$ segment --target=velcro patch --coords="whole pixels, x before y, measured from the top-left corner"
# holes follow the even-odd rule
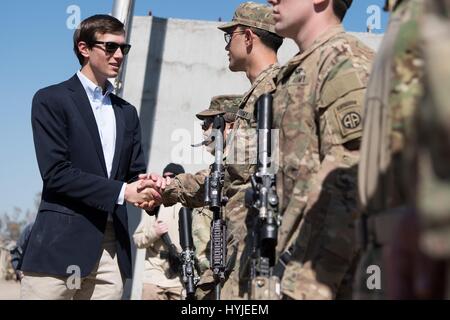
[[[345,142],[357,138],[361,136],[362,129],[362,125],[361,108],[356,100],[354,100],[345,102],[338,106],[333,109],[336,120],[337,125],[338,125],[341,137]]]
[[[237,111],[236,115],[241,118],[248,120],[252,120],[253,119],[253,115],[252,114],[241,109]]]
[[[349,92],[360,89],[365,87],[355,70],[351,70],[350,72],[341,73],[333,79],[327,82],[324,86],[322,94],[322,107],[326,107],[333,103],[343,96]]]

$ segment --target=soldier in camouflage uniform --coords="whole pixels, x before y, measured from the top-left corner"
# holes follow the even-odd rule
[[[209,169],[199,171],[195,174],[181,174],[177,176],[167,185],[163,194],[163,204],[166,206],[174,205],[175,203],[180,202],[186,207],[195,208],[201,208],[204,204],[204,180],[209,174]],[[238,108],[242,99],[242,95],[220,95],[212,98],[209,108],[196,114],[197,119],[203,120],[202,127],[204,138],[204,142],[200,145],[204,145],[209,152],[214,154],[214,143],[209,137],[215,115],[223,115],[226,125],[224,136],[225,142],[224,149],[228,149],[227,139],[233,126]]]
[[[230,71],[244,71],[253,86],[245,93],[239,108],[232,134],[233,142],[227,155],[228,163],[233,164],[234,178],[229,190],[236,194],[227,205],[225,214],[228,222],[228,230],[233,240],[229,246],[237,247],[237,263],[229,280],[225,284],[223,290],[223,297],[227,299],[245,298],[248,290],[248,273],[247,267],[240,272],[240,267],[248,265],[247,257],[242,257],[245,245],[245,241],[247,234],[247,210],[244,205],[245,191],[251,187],[250,178],[256,169],[256,120],[255,103],[262,94],[272,91],[275,87],[274,77],[278,74],[280,68],[277,62],[277,52],[283,41],[275,32],[273,20],[270,7],[252,2],[245,2],[238,7],[231,22],[218,27],[230,38],[226,48],[229,53],[230,59]],[[263,46],[256,47],[245,59],[240,58],[240,51],[245,47],[254,46],[257,41],[262,42]]]
[[[420,223],[420,233],[418,241],[421,250],[435,261],[440,262],[442,272],[437,272],[438,277],[432,280],[431,289],[438,289],[432,294],[432,298],[450,299],[450,158],[450,146],[449,142],[450,130],[450,94],[448,87],[450,80],[450,65],[446,62],[450,56],[450,0],[427,0],[425,6],[425,12],[421,31],[424,43],[425,96],[423,108],[419,108],[417,120],[418,128],[413,152],[414,160],[418,175],[415,179],[417,183],[412,199],[416,200],[415,205]],[[436,288],[433,283],[442,285]]]
[[[404,215],[392,232],[391,254],[385,262],[387,268],[388,298],[397,299],[448,299],[450,291],[448,274],[450,253],[450,233],[449,222],[450,202],[448,201],[450,168],[449,161],[450,147],[448,143],[449,125],[449,93],[446,85],[450,79],[450,69],[448,64],[442,63],[450,54],[450,0],[429,0],[421,2],[420,13],[414,22],[417,27],[414,31],[419,40],[421,58],[420,71],[422,76],[420,79],[421,95],[416,98],[417,105],[412,110],[406,132],[402,161],[408,175],[404,174],[405,188],[409,193],[407,199],[408,214]],[[410,10],[418,9],[411,5]]]
[[[361,205],[361,214],[357,224],[359,243],[363,250],[355,279],[354,299],[382,299],[399,297],[393,291],[402,291],[401,286],[395,285],[396,279],[388,279],[389,269],[400,269],[400,261],[396,260],[389,264],[384,263],[384,257],[388,257],[398,242],[393,240],[393,235],[397,232],[402,232],[413,226],[411,216],[411,206],[409,202],[410,186],[405,177],[411,174],[405,164],[407,157],[406,146],[412,142],[412,135],[415,130],[414,115],[423,95],[423,65],[419,29],[419,22],[423,15],[424,0],[398,0],[394,1],[386,1],[386,9],[392,12],[391,19],[375,62],[367,91],[364,118],[364,129],[359,170],[359,193]],[[380,282],[381,286],[375,286],[371,279],[372,274],[376,277],[381,277]],[[398,275],[397,280],[404,282],[407,273],[405,269]],[[401,231],[394,231],[399,222],[404,226]],[[374,266],[379,268],[375,275],[368,268]],[[391,294],[387,294],[389,283]],[[410,242],[410,248],[415,246]]]
[[[354,244],[353,214],[357,207],[356,180],[356,168],[359,158],[359,146],[362,133],[361,116],[365,93],[373,52],[360,41],[344,32],[341,22],[352,2],[348,0],[319,1],[269,0],[273,7],[276,30],[280,35],[294,39],[301,52],[283,66],[276,80],[277,86],[274,96],[274,128],[280,130],[280,169],[277,175],[277,189],[282,217],[277,250],[280,255],[276,273],[283,273],[281,289],[286,299],[322,299],[351,298],[351,282],[357,255]]]
[[[228,140],[228,147],[225,152],[225,179],[223,193],[229,200],[226,205],[224,212],[228,230],[228,254],[230,259],[239,262],[230,264],[232,271],[222,290],[222,299],[237,299],[244,298],[248,287],[247,278],[239,279],[239,269],[241,254],[244,248],[247,231],[246,222],[247,210],[244,203],[245,192],[250,186],[250,177],[256,169],[256,122],[254,106],[258,97],[267,92],[274,90],[275,84],[273,80],[279,69],[277,62],[277,50],[281,46],[283,39],[275,34],[271,10],[268,6],[249,2],[240,5],[237,9],[231,22],[218,27],[224,31],[230,60],[229,67],[232,72],[245,72],[252,85],[245,95],[240,103],[233,129]],[[163,204],[168,204],[180,201],[194,207],[203,205],[203,185],[204,177],[196,179],[190,175],[176,180],[168,186],[163,194]],[[212,281],[212,272],[207,272],[205,277],[201,282]]]
[[[212,212],[206,207],[204,207],[204,183],[205,179],[210,173],[209,169],[199,171],[195,174],[181,174],[174,178],[169,184],[163,194],[163,202],[165,206],[173,205],[180,201],[184,206],[194,208],[192,220],[192,231],[196,254],[202,276],[197,289],[197,298],[202,299],[210,299],[212,298],[210,285],[215,281],[209,273],[209,252],[210,230],[212,218]],[[226,125],[224,136],[225,140],[224,146],[227,151],[228,145],[227,141],[231,130],[234,124],[239,105],[242,99],[242,95],[220,95],[212,98],[209,108],[200,112],[196,115],[198,119],[203,120],[202,126],[204,138],[203,146],[204,144],[208,152],[214,154],[214,144],[210,138],[213,120],[216,115],[223,115]]]

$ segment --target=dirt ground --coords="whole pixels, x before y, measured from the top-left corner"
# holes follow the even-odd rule
[[[20,299],[20,283],[15,281],[10,281],[0,280],[0,300],[16,300]]]

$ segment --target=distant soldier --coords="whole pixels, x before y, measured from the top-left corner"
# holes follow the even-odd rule
[[[272,4],[276,32],[295,41],[300,50],[281,70],[277,78],[277,86],[274,96],[274,128],[280,130],[280,169],[277,174],[277,189],[282,217],[277,250],[280,257],[275,272],[282,277],[281,290],[287,299],[351,299],[351,286],[357,255],[354,236],[353,217],[357,204],[356,168],[359,158],[359,150],[362,133],[361,115],[365,92],[374,52],[359,40],[345,32],[341,23],[352,2],[351,0],[314,1],[310,0],[268,0]]]
[[[182,205],[178,204],[171,207],[160,206],[154,209],[155,215],[151,216],[145,213],[142,217],[141,221],[133,235],[134,242],[139,249],[146,249],[146,256],[144,264],[142,300],[180,300],[182,297],[183,286],[179,274],[179,258],[178,254],[181,250],[179,238],[178,221],[178,214]],[[164,168],[162,177],[166,178],[169,177],[173,179],[177,175],[184,173],[185,171],[181,165],[170,163]],[[171,248],[171,243],[175,246]]]
[[[399,269],[401,262],[397,260],[386,264],[383,259],[389,256],[394,247],[400,243],[395,231],[398,223],[402,223],[402,232],[414,227],[411,217],[412,206],[410,201],[411,185],[407,181],[407,176],[412,174],[405,165],[407,157],[406,146],[412,143],[413,134],[416,129],[414,122],[414,116],[423,99],[423,65],[422,48],[419,30],[419,22],[423,16],[424,0],[400,0],[395,1],[386,1],[386,9],[392,12],[391,19],[375,62],[367,91],[363,126],[364,130],[361,152],[361,160],[359,168],[359,192],[362,208],[362,213],[357,225],[360,245],[363,250],[355,279],[354,299],[382,299],[400,297],[398,281],[388,279],[389,269]],[[407,278],[411,269],[409,265],[400,274],[393,270],[389,272],[396,274],[400,282],[411,282]],[[391,285],[391,294],[387,295],[388,285]],[[416,246],[412,243],[408,243],[410,249]]]
[[[205,255],[209,250],[210,231],[212,214],[207,208],[203,208],[204,204],[204,183],[205,179],[209,174],[209,169],[199,171],[195,174],[181,174],[171,181],[169,191],[163,194],[164,204],[168,206],[180,202],[187,207],[196,208],[193,213],[193,224],[192,231],[194,236],[193,239],[200,264],[200,269],[201,273],[206,274],[198,284],[197,295],[199,299],[209,299],[212,288],[210,288],[213,281],[212,276],[208,274],[209,262],[205,261],[210,257]],[[239,106],[242,99],[242,95],[220,95],[212,98],[209,108],[200,112],[196,116],[198,119],[203,120],[202,127],[204,139],[202,143],[210,154],[214,154],[215,150],[215,145],[211,137],[214,116],[223,115],[226,125],[224,135],[225,142],[224,146],[226,151],[228,148],[229,135],[233,127]]]

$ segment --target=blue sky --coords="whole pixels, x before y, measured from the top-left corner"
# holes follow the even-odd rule
[[[76,72],[78,64],[73,54],[71,39],[74,31],[68,28],[66,23],[70,15],[66,10],[72,5],[79,6],[82,19],[97,13],[111,13],[113,0],[42,0],[38,1],[26,0],[16,0],[14,1],[2,1],[2,19],[0,19],[0,38],[2,42],[0,53],[0,90],[2,97],[2,104],[0,108],[0,213],[12,211],[13,207],[18,207],[23,209],[32,208],[35,194],[40,191],[42,185],[35,157],[30,120],[31,101],[34,94],[38,89],[65,80]],[[135,15],[147,15],[149,10],[158,17],[217,21],[220,16],[224,22],[230,20],[236,7],[243,0],[195,0],[191,1],[173,0],[136,0]],[[383,6],[385,0],[354,0],[354,4],[349,12],[345,22],[346,30],[362,32],[366,31],[366,22],[369,16],[366,12],[370,5]],[[382,26],[387,25],[387,15],[383,14],[381,20]],[[375,32],[383,32],[385,28],[381,28]],[[262,3],[266,1],[255,1]]]

